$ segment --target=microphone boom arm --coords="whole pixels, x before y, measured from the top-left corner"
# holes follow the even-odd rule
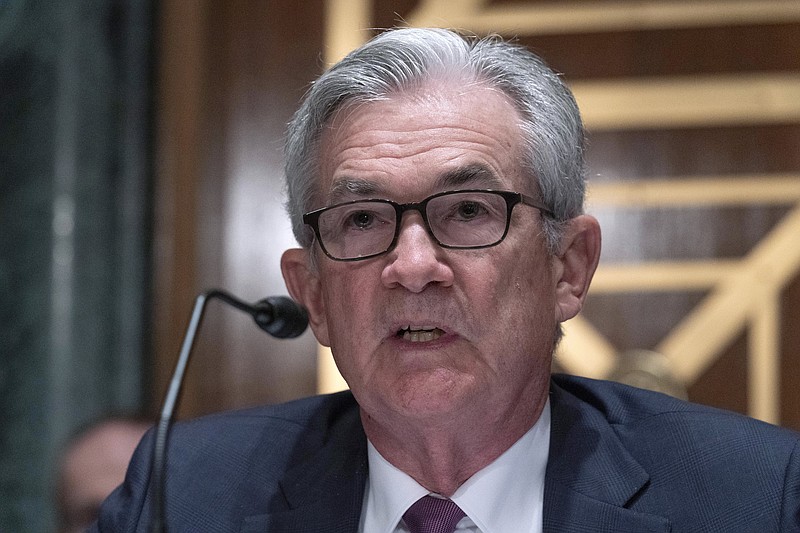
[[[251,315],[259,327],[276,337],[285,338],[298,336],[306,329],[307,321],[306,311],[287,297],[273,297],[264,299],[253,305],[248,304],[221,290],[213,289],[200,294],[197,297],[176,365],[165,398],[155,436],[151,469],[154,508],[151,525],[151,532],[156,533],[166,532],[164,491],[165,491],[166,456],[169,432],[182,387],[183,379],[197,332],[199,329],[207,302],[213,298],[217,298],[234,307]]]

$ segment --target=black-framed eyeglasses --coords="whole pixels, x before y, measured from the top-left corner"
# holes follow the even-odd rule
[[[332,259],[340,261],[352,261],[368,259],[385,253],[393,249],[399,236],[403,213],[413,210],[421,214],[427,232],[440,247],[455,249],[476,249],[494,246],[502,242],[508,233],[512,211],[515,205],[522,204],[535,208],[552,217],[552,212],[540,202],[529,196],[516,192],[497,190],[474,189],[442,192],[432,195],[420,202],[400,204],[386,199],[371,199],[350,201],[318,209],[303,215],[303,222],[312,228],[324,253]]]

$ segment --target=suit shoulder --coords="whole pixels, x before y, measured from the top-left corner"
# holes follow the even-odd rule
[[[170,434],[167,457],[167,517],[174,526],[169,529],[185,531],[229,531],[245,517],[286,509],[284,493],[292,472],[308,463],[323,463],[328,471],[347,472],[354,470],[351,465],[366,462],[366,438],[361,427],[358,406],[349,392],[303,399],[276,405],[223,412],[177,423]],[[103,505],[99,525],[100,531],[138,531],[150,522],[149,495],[154,433],[151,429],[140,444],[132,460],[124,485],[116,490]]]
[[[595,479],[594,491],[602,492],[615,472],[632,472],[638,475],[638,488],[630,508],[640,512],[669,518],[675,531],[796,531],[800,520],[800,493],[796,481],[800,472],[800,434],[731,412],[682,401],[665,395],[610,382],[565,376],[554,376],[551,389],[551,457],[569,457],[548,466],[548,476],[579,491],[592,486],[586,479]]]
[[[566,403],[582,404],[586,408],[594,409],[611,425],[622,431],[626,428],[632,429],[647,427],[650,432],[660,433],[679,430],[688,431],[695,429],[702,433],[714,430],[718,435],[727,431],[751,433],[783,441],[793,446],[800,438],[800,434],[733,412],[681,400],[664,394],[641,389],[614,382],[556,374],[553,378],[553,391],[559,399],[567,398]]]
[[[216,434],[222,439],[227,435],[236,435],[237,439],[250,433],[269,433],[277,431],[286,436],[302,433],[307,436],[316,432],[329,433],[345,426],[349,431],[359,424],[357,404],[349,390],[339,393],[309,397],[283,403],[222,412],[178,423],[173,430],[178,438],[201,434],[206,439]]]

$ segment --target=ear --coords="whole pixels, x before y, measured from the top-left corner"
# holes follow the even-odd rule
[[[601,234],[598,221],[594,217],[587,215],[581,215],[570,220],[561,241],[555,263],[554,273],[556,284],[555,300],[556,304],[556,319],[560,322],[566,321],[578,314],[582,307],[599,260],[601,247]]]
[[[281,270],[290,296],[305,307],[308,312],[309,323],[319,343],[325,346],[330,346],[324,301],[321,290],[321,284],[316,269],[312,266],[310,256],[311,250],[295,248],[286,250],[281,257]]]

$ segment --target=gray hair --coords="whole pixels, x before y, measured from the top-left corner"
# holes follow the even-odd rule
[[[289,125],[285,154],[285,170],[288,193],[287,205],[295,236],[302,247],[313,245],[313,233],[302,223],[302,214],[313,208],[318,180],[317,148],[320,136],[327,123],[343,105],[364,103],[383,99],[392,94],[411,89],[436,76],[449,76],[462,81],[480,83],[502,91],[516,107],[522,118],[520,125],[526,147],[526,159],[520,163],[538,183],[541,198],[554,214],[554,219],[543,217],[545,234],[552,251],[558,245],[564,221],[582,213],[585,190],[584,131],[578,108],[572,93],[557,75],[537,56],[522,46],[504,41],[497,36],[481,38],[464,36],[450,30],[403,28],[384,32],[351,53],[327,71],[313,84]]]

